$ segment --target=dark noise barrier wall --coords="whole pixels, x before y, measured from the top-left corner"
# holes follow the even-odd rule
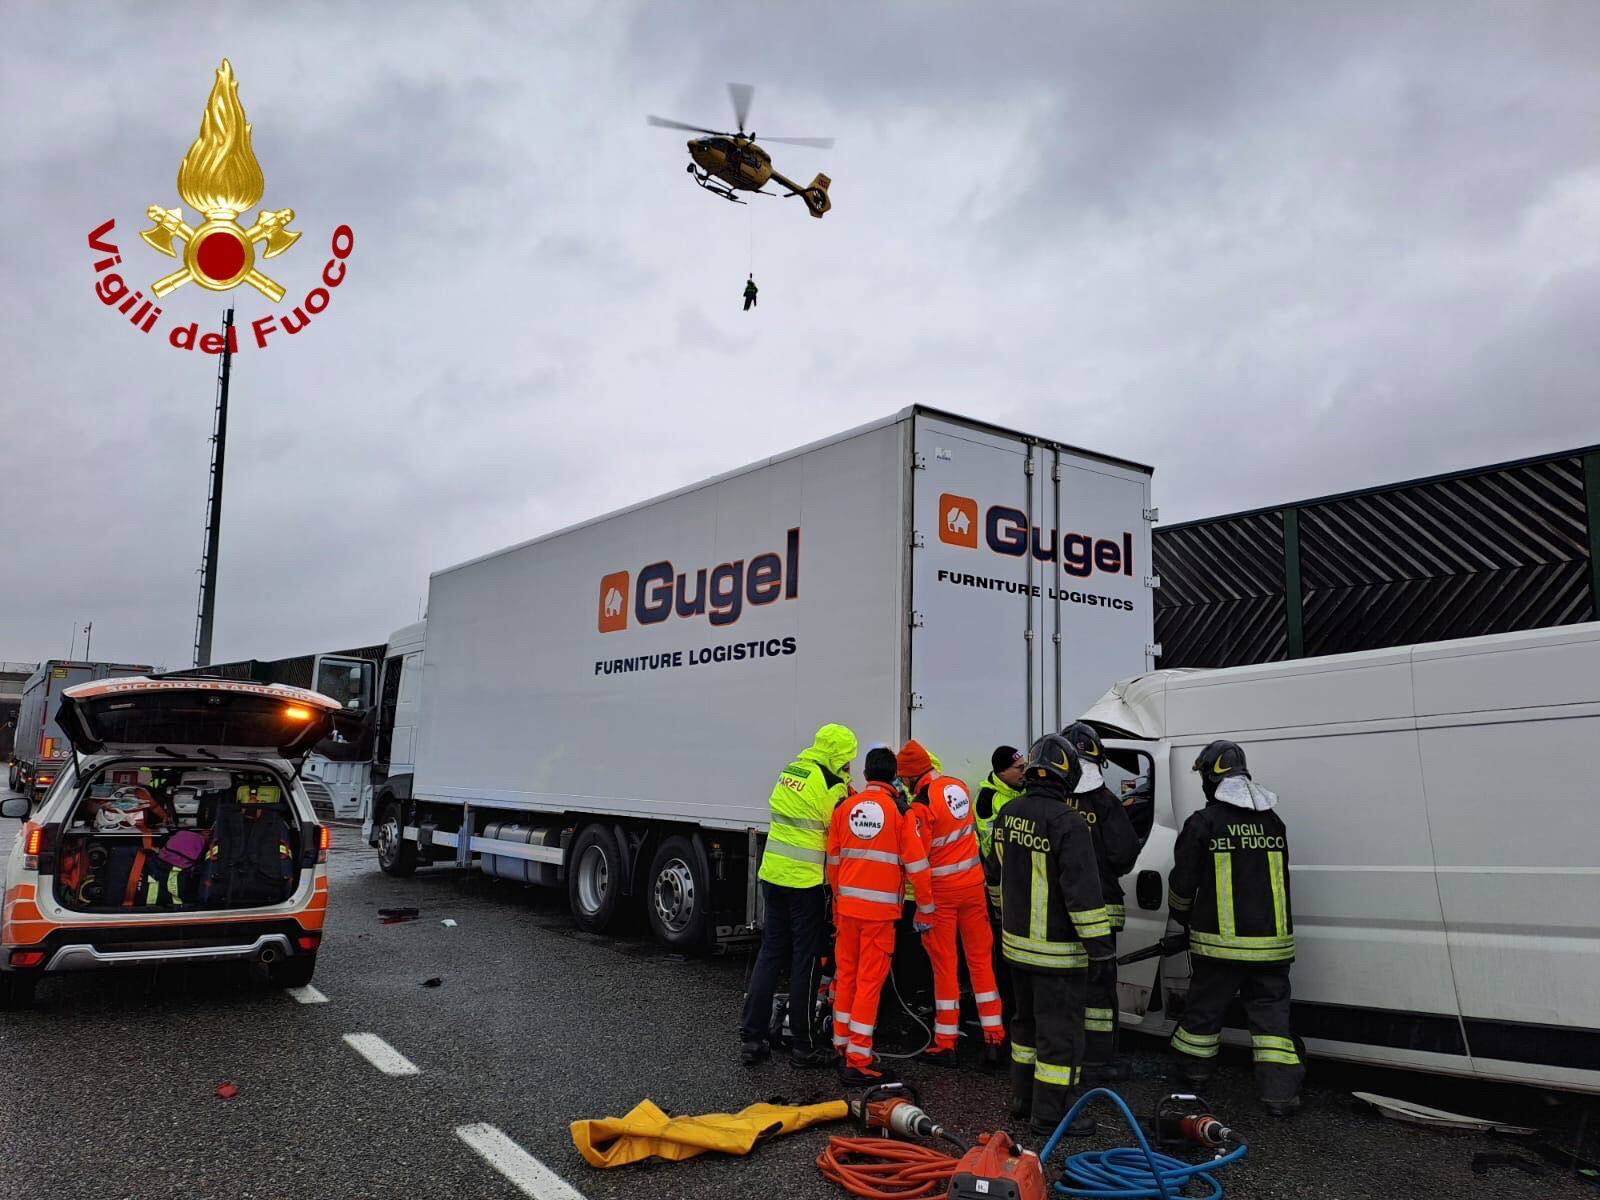
[[[1161,667],[1222,667],[1600,620],[1600,445],[1582,449],[1261,510],[1155,529],[1153,562],[1162,582],[1155,594],[1155,624]]]

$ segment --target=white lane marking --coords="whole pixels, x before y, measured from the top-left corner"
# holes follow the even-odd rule
[[[389,1076],[407,1076],[420,1074],[421,1070],[376,1034],[364,1032],[343,1035],[343,1040],[380,1071]]]
[[[328,1002],[328,998],[315,987],[309,984],[285,989],[288,994],[301,1004],[319,1004]]]
[[[491,1166],[533,1200],[585,1200],[584,1196],[496,1127],[485,1122],[457,1127],[454,1133],[473,1149]]]

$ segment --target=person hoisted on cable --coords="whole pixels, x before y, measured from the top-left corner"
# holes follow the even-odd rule
[[[1061,1121],[1079,1089],[1085,1049],[1086,976],[1090,963],[1114,957],[1110,918],[1104,905],[1090,828],[1067,801],[1081,777],[1081,762],[1070,740],[1052,733],[1036,741],[1026,759],[1023,795],[1007,804],[994,831],[994,848],[1001,867],[1003,952],[1012,969],[1016,1009],[1011,1026],[1013,1116],[1030,1117],[1032,1131],[1047,1136]],[[1089,1136],[1096,1123],[1084,1115],[1067,1132],[1072,1136]]]
[[[748,311],[757,304],[758,288],[753,279],[753,272],[748,277],[743,293],[744,303],[744,310]]]
[[[1196,1086],[1209,1079],[1220,1045],[1225,1009],[1239,995],[1251,1030],[1255,1071],[1263,1105],[1276,1117],[1296,1112],[1304,1070],[1300,1045],[1290,1027],[1290,966],[1295,956],[1286,828],[1274,810],[1278,796],[1252,781],[1242,747],[1220,739],[1204,747],[1192,768],[1200,774],[1207,806],[1189,816],[1176,842],[1167,898],[1172,920],[1188,929],[1193,974],[1183,1015],[1172,1039],[1186,1080]]]

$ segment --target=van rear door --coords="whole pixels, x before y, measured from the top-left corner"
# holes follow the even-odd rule
[[[79,753],[148,753],[155,749],[188,757],[199,751],[220,757],[276,757],[293,760],[305,754],[330,732],[335,714],[341,711],[337,701],[312,691],[280,685],[261,685],[218,680],[131,678],[94,681],[66,689],[57,716],[58,723]]]

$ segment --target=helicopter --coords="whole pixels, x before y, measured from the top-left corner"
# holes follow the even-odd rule
[[[756,141],[756,135],[744,129],[754,88],[747,84],[727,84],[738,128],[736,133],[721,132],[652,115],[646,118],[649,125],[706,134],[687,143],[691,161],[687,169],[699,186],[733,203],[744,203],[737,192],[775,195],[763,189],[770,180],[787,189],[787,194],[803,197],[812,216],[819,219],[832,208],[828,192],[831,179],[820,173],[804,188],[775,170],[769,155]],[[770,138],[766,142],[826,149],[833,146],[833,138]]]

